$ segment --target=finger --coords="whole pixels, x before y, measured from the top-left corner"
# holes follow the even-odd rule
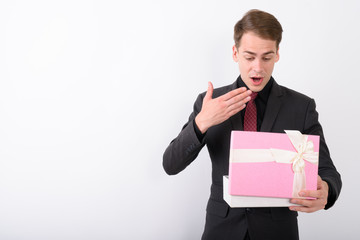
[[[290,210],[296,211],[307,212],[314,212],[325,208],[326,202],[327,201],[317,199],[315,200],[308,200],[296,199],[292,199],[291,202],[292,203],[300,205],[301,206],[292,206],[291,205]]]
[[[236,110],[239,110],[240,111],[246,107],[246,103],[249,101],[249,97],[248,97],[244,99],[243,99],[228,106],[227,105],[227,110],[228,112]]]
[[[304,190],[302,191],[298,194],[302,197],[318,198],[319,198],[323,197],[323,193],[322,190]]]
[[[242,88],[238,88],[227,93],[221,96],[222,100],[226,101],[236,96],[245,92],[247,92],[247,91],[247,89],[244,87],[240,87]],[[247,95],[250,95],[252,91],[248,90],[249,94]]]
[[[323,182],[321,177],[318,175],[317,180],[317,189],[323,188],[322,187],[322,182]]]
[[[288,208],[292,211],[304,212],[309,213],[314,212],[318,209],[312,208],[311,208],[300,206],[291,206]]]
[[[212,99],[213,91],[213,86],[211,82],[209,80],[208,84],[208,88],[204,98],[204,100],[210,100]]]
[[[306,207],[313,207],[316,203],[315,201],[317,200],[311,200],[301,199],[295,198],[297,199],[291,199],[290,201],[291,203],[300,205]]]
[[[247,91],[243,93],[233,97],[227,100],[227,104],[230,106],[234,104],[240,103],[241,105],[244,104],[245,104],[252,99],[251,98],[249,95],[251,94],[251,91]]]
[[[244,104],[240,106],[229,111],[227,117],[228,118],[236,114],[246,107],[246,105]]]

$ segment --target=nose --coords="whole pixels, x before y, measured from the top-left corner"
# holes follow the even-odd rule
[[[262,66],[263,68],[261,60],[257,59],[253,61],[253,66],[252,66],[254,71],[259,72],[263,71],[262,70]]]

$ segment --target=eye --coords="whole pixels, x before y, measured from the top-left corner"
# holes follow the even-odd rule
[[[272,59],[268,57],[266,57],[262,59],[265,61],[270,61]]]
[[[254,60],[254,57],[246,57],[244,58],[248,61],[250,61]]]

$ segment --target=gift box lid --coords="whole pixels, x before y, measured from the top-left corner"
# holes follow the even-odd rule
[[[297,131],[287,131],[284,133],[250,132],[242,131],[232,131],[229,164],[229,195],[287,198],[300,197],[297,193],[304,189],[311,190],[316,190],[317,184],[319,141],[319,136],[311,135],[304,135]]]

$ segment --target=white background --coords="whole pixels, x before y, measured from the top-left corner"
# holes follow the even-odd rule
[[[34,239],[169,239],[173,240],[200,239],[204,225],[206,204],[210,190],[210,162],[206,148],[186,170],[175,176],[167,176],[162,168],[162,154],[169,143],[178,133],[192,111],[192,106],[198,94],[206,90],[208,81],[212,81],[215,87],[231,84],[238,77],[238,69],[231,57],[233,26],[249,9],[256,8],[270,12],[276,16],[284,28],[283,41],[280,46],[280,60],[275,67],[274,76],[278,83],[297,90],[315,98],[328,145],[344,184],[340,198],[332,209],[311,214],[299,214],[300,235],[302,239],[356,239],[358,230],[359,168],[359,142],[358,137],[359,101],[360,9],[359,1],[315,1],[311,0],[291,1],[159,1],[45,1],[1,1],[0,6],[0,239],[11,240]]]

